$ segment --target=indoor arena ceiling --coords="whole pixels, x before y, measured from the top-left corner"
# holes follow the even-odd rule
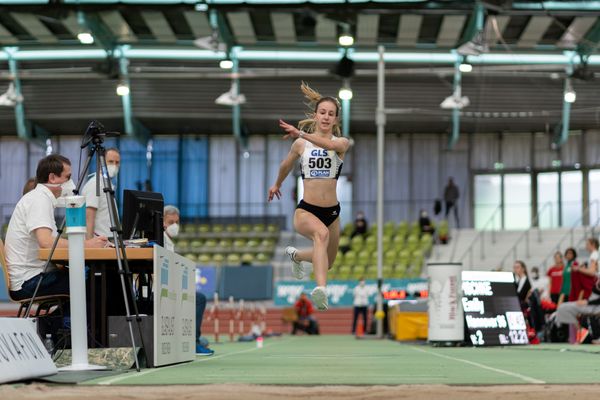
[[[351,102],[350,134],[375,132],[377,44],[386,46],[386,106],[399,112],[388,116],[387,133],[446,133],[452,131],[452,110],[440,108],[440,103],[456,88],[455,67],[458,59],[474,64],[472,72],[462,74],[462,93],[471,103],[460,111],[460,132],[493,132],[556,131],[563,120],[565,79],[578,96],[570,106],[570,130],[600,128],[599,83],[600,1],[397,1],[335,0],[241,1],[229,0],[197,1],[155,1],[17,0],[0,2],[0,94],[12,83],[18,83],[19,106],[0,106],[0,134],[40,138],[47,134],[80,134],[90,119],[98,119],[111,128],[137,134],[231,134],[234,129],[252,135],[278,132],[277,118],[298,119],[304,115],[298,85],[303,79],[326,94],[335,94],[342,85],[352,86],[354,96]],[[238,108],[215,104],[215,99],[231,88],[232,72],[219,68],[220,59],[235,58],[240,91],[247,99],[239,109],[239,127],[231,113]],[[455,51],[466,42],[482,40],[487,47],[481,56],[474,54],[464,59]],[[126,81],[130,89],[129,104],[114,93],[117,85]],[[338,45],[338,37],[347,32],[356,40],[348,49]],[[338,63],[344,53],[355,62],[351,67]],[[89,33],[95,41],[91,44],[82,44],[81,33]]]

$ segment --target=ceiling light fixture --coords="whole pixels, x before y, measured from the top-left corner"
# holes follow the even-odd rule
[[[92,44],[94,43],[94,39],[93,35],[89,32],[85,31],[81,31],[83,32],[78,33],[77,37],[81,44]]]
[[[219,64],[220,68],[225,69],[232,69],[233,67],[233,61],[229,59],[222,59]]]
[[[130,94],[130,89],[128,85],[122,82],[117,86],[116,91],[117,95],[122,96],[126,96]]]

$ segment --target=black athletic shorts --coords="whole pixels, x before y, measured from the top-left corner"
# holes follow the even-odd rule
[[[308,203],[303,200],[301,200],[297,207],[298,208],[305,210],[311,213],[317,217],[324,225],[328,227],[339,217],[341,209],[339,203],[335,206],[329,207],[322,207],[314,205]]]

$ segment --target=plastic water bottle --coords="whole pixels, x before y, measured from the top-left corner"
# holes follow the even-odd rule
[[[44,344],[44,346],[50,355],[52,356],[53,352],[54,346],[51,334],[46,334],[43,344]]]
[[[263,338],[264,337],[260,336],[256,338],[256,347],[260,349],[261,348],[263,348]]]

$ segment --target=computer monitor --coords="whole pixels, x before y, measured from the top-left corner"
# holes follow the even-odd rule
[[[124,190],[123,207],[123,236],[125,240],[140,238],[145,238],[158,244],[163,247],[163,217],[164,201],[161,193],[129,190]]]

